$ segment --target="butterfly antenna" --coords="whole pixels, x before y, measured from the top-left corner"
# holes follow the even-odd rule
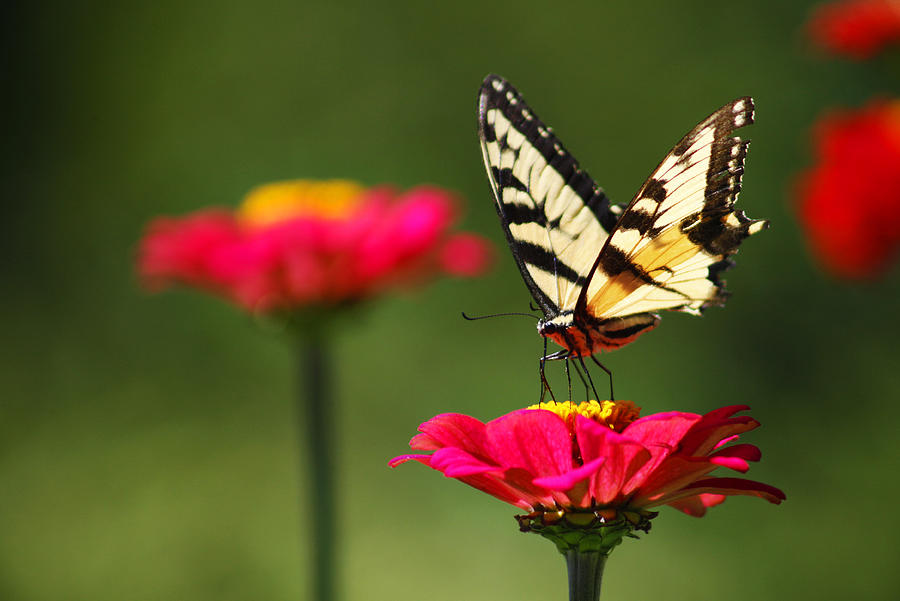
[[[465,312],[461,312],[462,317],[466,320],[471,321],[480,320],[490,318],[506,316],[523,316],[532,318],[536,320],[540,319],[539,317],[528,313],[516,312],[500,313],[496,314],[492,314],[477,316],[468,316]]]
[[[601,363],[597,360],[595,356],[591,355],[591,358],[594,362],[597,365],[604,371],[608,374],[609,378],[610,388],[610,398],[611,402],[615,398],[613,388],[613,381],[612,372]]]

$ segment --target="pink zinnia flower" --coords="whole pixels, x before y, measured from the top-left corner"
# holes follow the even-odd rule
[[[471,234],[451,234],[450,227],[456,218],[456,202],[450,193],[434,187],[418,187],[401,194],[388,187],[365,188],[351,181],[291,181],[264,185],[252,191],[237,211],[207,210],[178,218],[159,218],[150,223],[139,248],[138,269],[144,283],[153,289],[179,284],[203,288],[230,299],[253,311],[277,311],[312,305],[329,306],[366,299],[391,287],[419,282],[440,273],[467,276],[483,273],[490,259],[490,248],[484,239]]]
[[[849,278],[872,278],[884,271],[894,258],[900,246],[900,100],[878,100],[859,110],[832,113],[821,120],[815,131],[817,164],[800,177],[797,188],[799,217],[807,232],[810,244],[816,256],[828,270],[837,275]]]
[[[666,504],[695,517],[732,495],[755,496],[777,504],[786,498],[781,490],[756,481],[731,477],[713,477],[708,474],[720,467],[746,473],[750,462],[760,460],[760,450],[751,444],[731,444],[741,434],[757,427],[760,423],[748,416],[734,416],[746,406],[724,407],[703,415],[679,412],[660,413],[638,418],[639,410],[629,401],[578,404],[549,402],[510,413],[486,423],[462,414],[441,414],[422,424],[410,443],[411,448],[434,453],[402,455],[389,461],[393,467],[412,459],[529,512],[523,526],[539,521],[543,526],[563,518],[578,522],[577,515],[605,523],[621,514],[636,527],[654,514],[646,510]]]
[[[832,52],[858,59],[870,58],[888,44],[900,42],[900,0],[850,0],[839,2],[834,2],[820,6],[813,14],[808,25],[811,36],[818,44]]]

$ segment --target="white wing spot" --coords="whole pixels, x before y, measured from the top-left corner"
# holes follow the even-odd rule
[[[645,197],[638,200],[633,206],[633,210],[640,211],[651,214],[652,215],[657,211],[658,207],[658,203],[650,197]]]
[[[493,88],[497,91],[502,91],[503,87],[503,86],[502,82],[498,80],[494,80],[492,83]]]

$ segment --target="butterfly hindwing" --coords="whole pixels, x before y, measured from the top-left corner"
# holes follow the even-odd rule
[[[745,96],[725,105],[689,132],[664,159],[625,210],[599,256],[579,299],[577,311],[586,311],[593,319],[606,320],[665,309],[696,313],[708,306],[723,303],[726,294],[717,275],[731,264],[727,257],[735,252],[743,239],[767,226],[768,221],[748,219],[733,206],[741,187],[741,176],[749,142],[730,136],[733,130],[753,122],[753,100]]]
[[[611,208],[604,192],[580,166],[547,126],[542,123],[514,88],[500,76],[492,75],[485,79],[479,94],[479,132],[484,159],[499,214],[510,246],[526,284],[546,315],[556,315],[562,310],[574,308],[591,269],[618,216]]]

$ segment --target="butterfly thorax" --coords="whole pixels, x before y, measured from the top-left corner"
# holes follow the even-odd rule
[[[538,322],[537,328],[540,335],[553,341],[568,350],[570,356],[589,356],[602,350],[603,346],[597,336],[591,335],[598,332],[597,324],[584,324],[576,323],[574,311],[565,311],[559,314],[543,319]]]
[[[619,318],[601,320],[591,319],[582,319],[573,311],[565,311],[555,315],[546,317],[538,322],[537,327],[539,334],[566,348],[570,357],[586,357],[602,351],[613,350],[631,342],[641,334],[655,327],[659,320],[657,314],[645,313]]]

